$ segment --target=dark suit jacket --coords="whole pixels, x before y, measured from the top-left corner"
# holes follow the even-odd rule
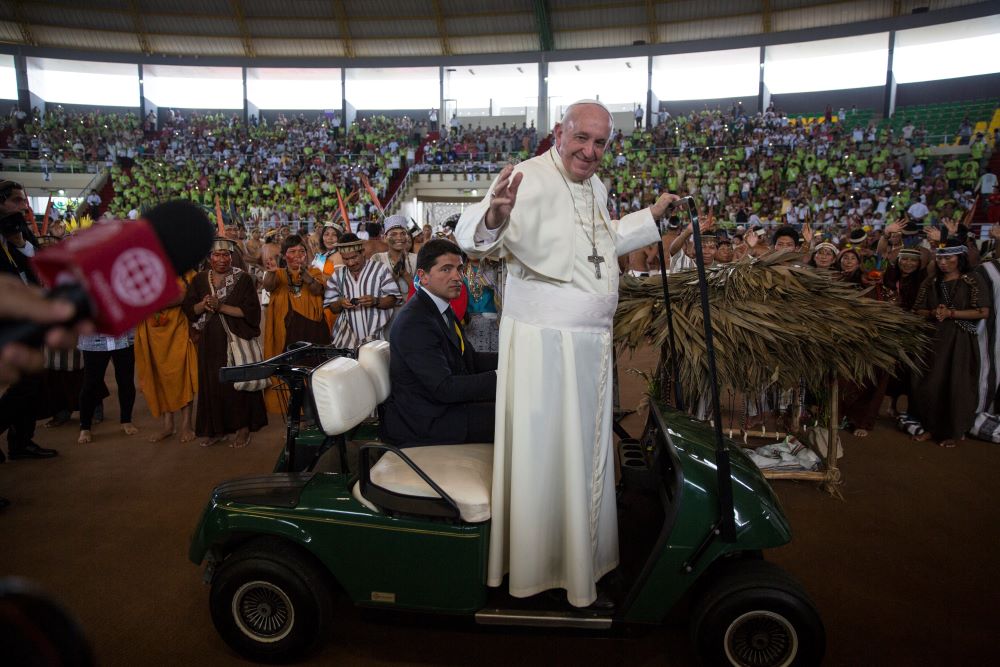
[[[497,357],[496,353],[477,353],[467,339],[463,355],[456,337],[449,329],[436,304],[423,290],[419,289],[395,316],[390,331],[390,366],[391,394],[384,407],[383,434],[388,441],[401,444],[425,442],[453,443],[467,441],[468,403],[495,402]]]

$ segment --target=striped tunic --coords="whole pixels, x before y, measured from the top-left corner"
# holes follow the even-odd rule
[[[402,296],[392,274],[384,264],[367,260],[356,279],[345,266],[337,266],[327,282],[324,297],[324,308],[338,300],[357,298],[368,295],[378,299],[391,295],[397,297]],[[364,308],[359,307],[352,309],[343,309],[335,321],[332,332],[332,344],[337,347],[356,348],[368,341],[376,339],[385,339],[394,309]]]

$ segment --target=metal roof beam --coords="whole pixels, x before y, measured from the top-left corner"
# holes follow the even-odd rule
[[[255,52],[251,35],[246,22],[242,2],[242,0],[230,0],[231,5],[240,35],[245,55],[249,58],[255,58]]]
[[[766,34],[772,32],[772,10],[770,0],[762,0],[762,32]]]
[[[140,11],[138,5],[137,0],[128,0],[128,4],[129,12],[131,16],[135,31],[135,35],[139,43],[140,48],[142,52],[148,55],[152,53],[148,37],[144,29]]]
[[[334,14],[337,19],[340,30],[342,40],[344,44],[344,52],[346,57],[351,58],[355,57],[355,54],[349,27],[348,16],[343,0],[333,0],[333,7]]]
[[[440,0],[432,0],[432,4],[434,11],[434,17],[439,35],[443,55],[451,55],[451,50],[449,44],[447,31],[442,10],[441,9]]]
[[[100,7],[49,0],[32,0],[32,7],[44,7],[77,11],[89,14],[115,14],[120,11],[114,8]],[[153,8],[143,10],[141,15],[146,16],[191,19],[232,19],[233,15],[227,14],[167,11]],[[451,18],[490,18],[531,14],[532,10],[516,9],[491,9],[479,11],[468,10],[458,14],[453,14]],[[335,21],[335,18],[319,16],[277,15],[245,15],[246,20],[256,20],[274,22],[303,21]],[[435,16],[426,14],[394,14],[392,18],[396,21],[405,20],[433,20]],[[384,14],[363,14],[353,13],[350,18],[356,20],[385,21]]]
[[[553,50],[554,46],[549,8],[547,0],[534,0],[535,13],[538,26],[538,31],[541,51],[549,51]]]
[[[655,5],[653,0],[646,0],[646,11],[648,30],[648,44],[656,44],[658,40],[657,27],[657,23]]]
[[[13,0],[12,3],[13,14],[23,41],[27,44],[33,46],[38,45],[32,33],[30,25],[25,15],[22,0]]]

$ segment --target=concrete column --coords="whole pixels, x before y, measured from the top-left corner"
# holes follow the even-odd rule
[[[241,67],[241,73],[243,97],[243,120],[244,124],[249,124],[249,116],[251,115],[250,104],[247,94],[247,67]],[[259,115],[255,106],[253,115]]]
[[[26,64],[26,57],[22,55],[14,55],[14,62],[18,100],[18,108],[23,111],[30,114],[32,106],[32,97],[29,88]],[[44,101],[40,107],[44,112]]]
[[[446,127],[450,128],[448,121],[445,117],[444,102],[445,97],[444,82],[445,69],[442,64],[439,68],[439,96],[438,119],[438,131],[440,137],[445,137],[447,133]]]
[[[655,113],[658,112],[658,100],[656,101],[657,109],[653,110],[654,96],[652,88],[653,62],[653,57],[651,55],[647,57],[647,90],[645,112],[646,110],[645,125],[646,129],[650,130],[654,124]]]
[[[550,122],[548,106],[548,88],[547,84],[548,74],[548,64],[545,55],[542,54],[538,67],[538,95],[537,126],[538,136],[542,137],[548,134],[551,130],[554,123]]]
[[[896,32],[890,30],[888,44],[887,72],[883,104],[883,117],[888,118],[895,114],[897,85],[893,71],[894,47]]]
[[[146,102],[144,92],[144,88],[143,69],[142,64],[137,64],[137,71],[139,87],[139,97],[140,117],[140,121],[144,121],[147,114]]]
[[[766,47],[761,46],[759,50],[759,89],[757,102],[758,112],[762,112],[767,108],[770,103],[771,94],[766,85],[764,76],[765,72],[765,51]]]

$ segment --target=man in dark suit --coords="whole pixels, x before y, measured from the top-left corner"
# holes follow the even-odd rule
[[[35,430],[35,407],[43,398],[41,394],[42,388],[40,377],[36,375],[28,375],[8,387],[0,398],[0,435],[7,431],[9,458],[14,459],[30,459],[51,458],[58,454],[57,450],[41,447],[33,441]],[[1,181],[0,186],[0,274],[8,274],[16,277],[26,285],[34,285],[38,282],[25,253],[33,253],[34,247],[29,240],[34,238],[26,225],[26,216],[29,209],[28,202],[23,186],[11,181]],[[5,459],[0,451],[0,463]]]
[[[391,395],[386,402],[383,423],[383,436],[388,442],[402,446],[480,442],[493,442],[497,355],[493,353],[477,353],[466,339],[449,302],[460,295],[462,284],[462,255],[457,245],[444,239],[432,239],[421,247],[416,263],[419,286],[415,294],[393,319],[390,335],[390,365]]]

